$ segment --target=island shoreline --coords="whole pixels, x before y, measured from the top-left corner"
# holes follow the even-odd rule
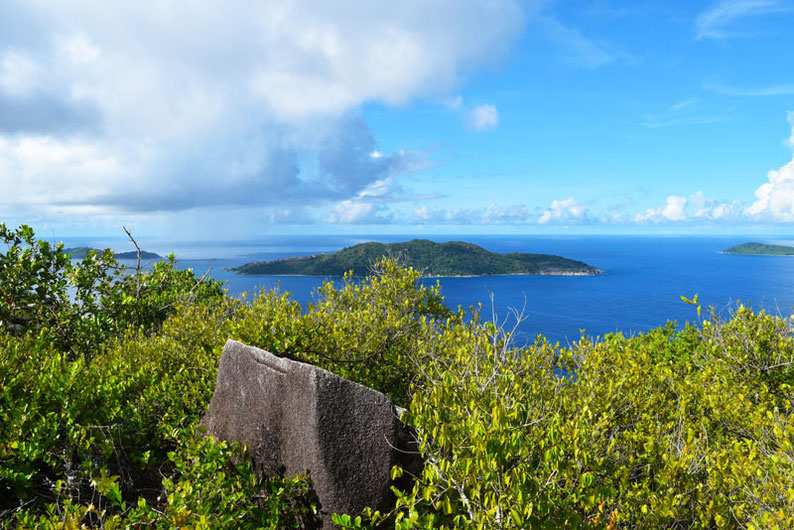
[[[471,275],[420,275],[420,278],[426,279],[463,278],[480,278],[491,277],[514,276],[580,276],[584,277],[604,275],[604,271],[597,269],[597,272],[590,273],[584,272],[560,272],[556,273],[552,272],[526,273],[493,274]],[[280,277],[296,277],[319,278],[342,278],[344,275],[323,275],[301,274],[272,274],[242,273],[237,271],[233,268],[226,268],[222,270],[233,272],[240,276]],[[363,278],[367,276],[353,275],[354,278]]]

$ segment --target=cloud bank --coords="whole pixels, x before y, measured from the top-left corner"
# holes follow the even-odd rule
[[[284,218],[304,219],[293,212],[306,205],[355,200],[376,182],[388,182],[421,166],[421,152],[381,153],[371,129],[357,116],[357,109],[367,101],[399,106],[418,98],[438,98],[456,89],[465,74],[499,59],[523,29],[524,15],[519,1],[408,0],[400,3],[351,0],[343,3],[262,1],[198,2],[187,4],[170,0],[100,3],[87,0],[7,0],[0,9],[0,186],[6,191],[0,201],[4,217],[33,209],[56,216],[68,214],[171,211],[219,206],[272,207],[274,213],[290,211]],[[499,120],[494,107],[477,121],[479,129],[495,126]]]

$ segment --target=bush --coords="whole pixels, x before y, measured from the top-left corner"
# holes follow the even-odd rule
[[[560,351],[541,341],[522,351],[511,350],[493,326],[457,325],[444,336],[443,355],[428,362],[424,387],[415,389],[407,420],[417,429],[427,465],[411,491],[399,494],[397,528],[447,528],[458,527],[509,528],[546,527],[711,527],[790,528],[794,523],[794,424],[791,397],[792,362],[794,358],[790,322],[741,307],[729,321],[707,320],[700,329],[689,327],[676,333],[670,325],[630,339],[614,333],[598,343],[583,339],[572,348]]]
[[[151,270],[129,270],[119,265],[110,248],[102,252],[90,251],[81,262],[73,262],[63,250],[62,242],[54,247],[45,241],[37,240],[32,229],[25,224],[13,231],[0,222],[0,241],[8,247],[0,257],[0,329],[17,336],[42,333],[61,350],[77,355],[90,355],[110,338],[118,336],[131,327],[150,333],[155,331],[180,303],[210,304],[225,297],[222,283],[195,277],[192,271],[176,269],[174,255],[169,255],[168,260],[155,263]]]
[[[360,282],[346,275],[340,288],[330,281],[324,282],[317,292],[317,302],[309,304],[305,313],[298,303],[289,298],[289,293],[261,292],[250,305],[241,308],[231,329],[231,336],[241,341],[267,350],[273,353],[316,365],[349,379],[383,392],[400,405],[407,405],[410,383],[416,375],[418,360],[448,318],[459,319],[460,315],[453,315],[444,305],[439,286],[425,287],[419,281],[420,275],[416,270],[400,268],[394,261],[386,260],[377,264],[372,275]]]
[[[262,292],[249,306],[225,296],[217,282],[196,279],[190,271],[177,270],[172,259],[138,275],[123,271],[110,253],[88,255],[80,264],[67,260],[61,248],[37,243],[27,226],[3,233],[10,248],[2,257],[2,271],[11,286],[3,291],[7,317],[0,331],[0,523],[43,524],[65,517],[76,525],[132,525],[130,506],[147,506],[168,515],[176,498],[167,492],[204,492],[194,500],[237,495],[226,486],[247,480],[235,475],[209,489],[198,476],[181,470],[178,448],[188,433],[195,433],[212,395],[220,353],[227,338],[238,337],[281,354],[316,363],[406,399],[413,366],[408,359],[421,336],[436,329],[432,318],[446,314],[437,288],[420,287],[417,274],[386,263],[382,274],[357,284],[350,280],[338,291],[330,282],[322,287],[318,302],[304,311],[286,296]],[[288,519],[303,521],[311,509],[306,481],[272,477],[249,487],[277,493],[287,510],[271,522],[278,528]],[[228,452],[205,451],[192,458],[200,470],[232,465]],[[257,509],[254,501],[245,508],[230,506],[214,513],[219,520]]]
[[[0,264],[0,525],[19,527],[194,527],[309,528],[316,523],[317,503],[311,492],[310,477],[254,477],[241,448],[217,443],[196,433],[213,391],[219,357],[227,338],[236,338],[279,354],[320,366],[384,392],[408,408],[402,419],[413,427],[426,465],[407,491],[396,490],[396,507],[388,514],[339,514],[335,519],[341,527],[450,528],[623,527],[656,528],[794,528],[794,341],[791,321],[740,306],[727,321],[712,315],[698,326],[667,325],[634,337],[612,334],[562,349],[540,338],[526,347],[515,347],[511,330],[445,309],[439,287],[422,287],[417,273],[388,260],[379,264],[376,274],[361,281],[346,278],[340,287],[326,281],[306,310],[284,293],[261,292],[248,304],[227,297],[219,284],[176,269],[172,259],[138,275],[122,271],[110,254],[91,254],[79,264],[66,259],[61,249],[36,240],[27,226],[11,231],[0,225],[0,235],[8,248]]]

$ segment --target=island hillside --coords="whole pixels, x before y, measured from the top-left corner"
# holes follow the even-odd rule
[[[352,246],[331,254],[318,254],[309,256],[248,263],[232,270],[241,274],[331,276],[340,276],[352,270],[355,276],[367,276],[376,260],[385,256],[395,257],[401,264],[419,271],[425,276],[438,277],[535,274],[540,275],[589,275],[602,274],[600,270],[585,263],[554,255],[521,253],[498,254],[471,243],[457,241],[444,243],[438,243],[427,240],[417,239],[407,242],[385,244],[370,242]]]
[[[790,246],[765,244],[756,242],[749,242],[735,246],[734,246],[723,251],[723,253],[732,254],[757,255],[794,255],[794,247]]]
[[[64,249],[62,253],[69,254],[71,259],[84,259],[89,251],[103,252],[101,250],[89,247],[73,247]],[[125,260],[130,259],[137,259],[137,251],[130,251],[128,252],[117,252],[113,254],[116,259],[121,259]],[[162,256],[152,252],[145,251],[141,251],[141,258],[149,260],[152,259],[162,259]]]

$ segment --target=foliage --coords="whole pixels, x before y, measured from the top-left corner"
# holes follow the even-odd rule
[[[196,278],[191,270],[177,270],[173,254],[167,261],[155,263],[151,270],[130,272],[119,265],[109,248],[101,252],[88,251],[82,261],[74,263],[60,244],[54,246],[43,240],[36,240],[32,229],[24,224],[13,231],[0,222],[0,241],[8,247],[0,257],[0,328],[16,335],[43,333],[61,349],[75,353],[91,353],[110,337],[114,337],[131,327],[151,332],[161,324],[180,302],[208,303],[223,298],[224,292],[221,282]]]
[[[162,480],[163,492],[152,505],[143,496],[128,506],[119,487],[119,476],[109,476],[104,470],[91,482],[92,490],[91,501],[87,504],[75,504],[70,498],[49,504],[41,515],[21,510],[12,522],[17,528],[87,528],[101,526],[107,529],[134,527],[215,529],[231,528],[266,529],[313,528],[317,523],[317,500],[306,477],[260,479],[253,473],[250,463],[243,461],[243,452],[241,447],[224,442],[216,443],[211,437],[197,436],[186,430],[176,451],[167,454],[174,471]],[[64,485],[59,481],[55,486],[56,495],[61,497]]]
[[[396,259],[407,267],[417,269],[427,276],[457,276],[513,274],[599,274],[599,270],[582,262],[553,255],[520,253],[502,254],[490,252],[474,244],[459,241],[442,243],[437,243],[427,240],[416,239],[408,242],[385,244],[373,242],[365,243],[346,248],[335,253],[251,263],[238,267],[237,271],[244,274],[296,274],[322,276],[340,276],[350,270],[362,277],[370,274],[373,264],[386,258]]]
[[[730,321],[707,320],[700,329],[688,327],[678,333],[668,326],[634,338],[613,334],[596,343],[583,339],[571,349],[559,350],[541,341],[522,351],[509,350],[495,328],[457,325],[445,340],[457,337],[430,366],[424,388],[416,389],[407,419],[417,430],[427,465],[411,491],[399,493],[397,528],[475,527],[480,528],[580,527],[707,528],[717,527],[790,528],[794,523],[794,421],[791,398],[794,352],[789,321],[740,307]]]
[[[196,434],[213,391],[219,357],[227,338],[236,338],[279,354],[315,364],[383,391],[408,408],[402,419],[413,427],[425,465],[410,487],[395,490],[395,508],[388,514],[338,514],[333,518],[341,528],[556,528],[560,527],[633,528],[794,528],[794,341],[791,321],[739,306],[728,320],[712,313],[700,325],[667,325],[632,338],[614,334],[561,348],[540,338],[525,347],[514,344],[515,328],[446,310],[438,286],[422,286],[418,272],[387,259],[364,281],[347,276],[340,285],[326,281],[306,309],[278,291],[259,293],[250,303],[226,297],[218,284],[175,268],[173,260],[139,273],[122,272],[112,255],[91,253],[80,263],[69,262],[60,248],[36,241],[30,228],[0,228],[7,249],[0,264],[0,526],[70,528],[94,527],[309,528],[315,523],[317,504],[307,477],[254,477],[241,449]],[[394,478],[408,472],[395,467]]]
[[[433,319],[448,315],[436,287],[419,287],[417,274],[386,263],[381,275],[361,283],[349,279],[339,291],[330,282],[321,289],[318,299],[305,313],[285,296],[264,292],[249,305],[215,293],[216,282],[197,280],[190,271],[180,271],[170,262],[140,274],[115,274],[117,263],[109,257],[103,262],[91,253],[82,263],[71,265],[59,251],[33,241],[33,234],[23,227],[25,237],[13,242],[4,257],[7,271],[21,269],[30,288],[14,291],[33,305],[45,297],[35,289],[40,284],[59,297],[51,318],[25,318],[25,325],[0,331],[0,520],[34,521],[52,514],[72,513],[74,520],[106,525],[118,515],[129,524],[131,513],[108,501],[99,509],[101,477],[116,477],[120,499],[130,507],[142,501],[166,514],[171,503],[157,505],[173,484],[161,481],[161,473],[177,477],[175,450],[186,432],[195,431],[212,395],[219,356],[227,338],[237,336],[280,353],[311,360],[407,399],[409,361],[407,353],[416,349],[411,340],[434,328]],[[292,484],[281,497],[295,518],[308,509],[304,480]],[[113,298],[82,296],[100,289],[129,297],[121,319]],[[78,294],[70,296],[58,285],[45,285],[41,268],[51,270]],[[259,483],[261,489],[286,487],[285,479],[274,477]],[[58,267],[22,267],[17,264],[44,263],[43,255],[57,261]],[[197,492],[202,486],[188,476],[183,487]],[[94,317],[102,326],[84,327]],[[214,460],[199,465],[222,465]],[[55,329],[63,339],[54,341]]]
[[[231,331],[231,337],[271,352],[325,368],[341,376],[371,387],[387,394],[398,404],[407,405],[409,385],[416,371],[415,360],[427,346],[430,337],[438,333],[439,324],[449,318],[460,319],[444,306],[438,284],[429,287],[421,284],[417,270],[400,268],[394,261],[384,261],[377,264],[373,275],[361,283],[346,275],[340,288],[328,280],[317,291],[317,300],[303,311],[297,302],[290,300],[288,293],[262,292],[248,305],[240,309]]]

